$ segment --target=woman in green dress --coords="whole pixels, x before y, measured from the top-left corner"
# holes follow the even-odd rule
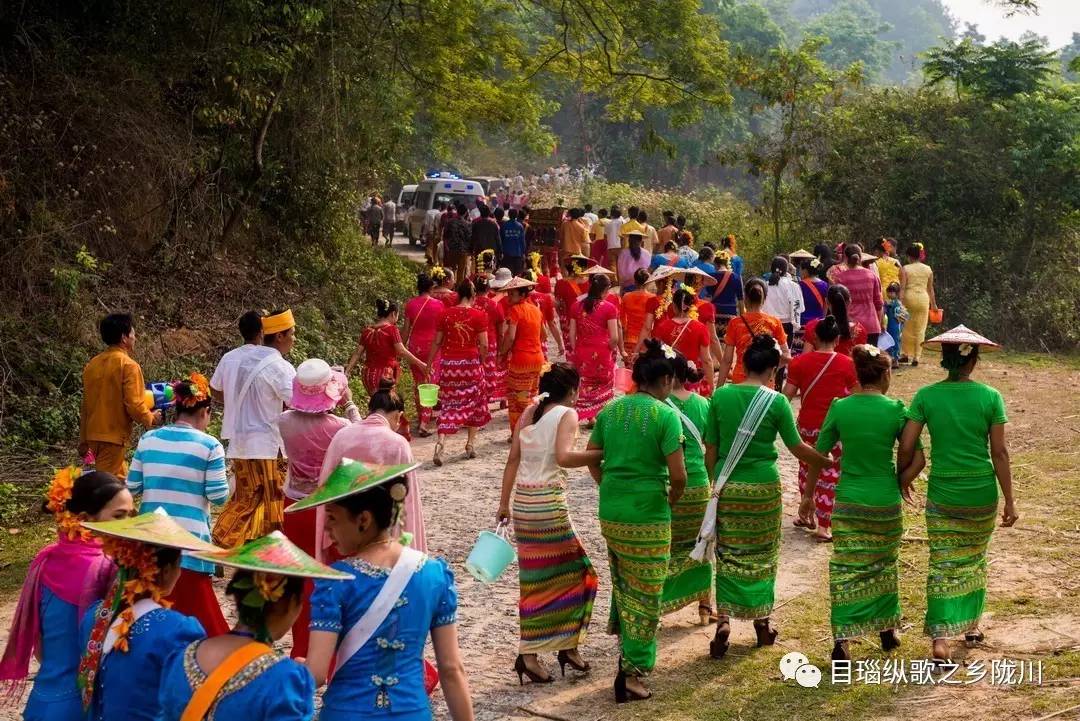
[[[827,455],[840,442],[845,452],[840,460],[842,483],[838,484],[832,514],[833,554],[829,564],[832,630],[834,639],[832,660],[850,660],[849,639],[878,631],[883,650],[887,652],[901,645],[896,631],[901,617],[897,564],[903,529],[901,485],[914,479],[926,464],[920,446],[898,476],[893,454],[906,422],[904,402],[886,396],[891,380],[891,357],[873,345],[857,345],[851,351],[860,390],[851,396],[835,399],[829,408],[817,441],[817,450]],[[813,512],[815,486],[822,468],[811,465],[802,498],[801,517]]]
[[[710,496],[711,488],[704,460],[704,432],[709,410],[709,402],[696,392],[687,389],[687,385],[696,385],[705,375],[680,353],[673,360],[675,379],[673,390],[665,402],[679,413],[685,438],[684,459],[687,477],[686,489],[677,503],[672,507],[671,536],[671,557],[669,561],[667,578],[664,585],[661,610],[665,616],[697,600],[700,621],[703,626],[716,620],[710,602],[710,594],[713,581],[712,563],[690,559]]]
[[[941,346],[942,365],[948,372],[948,379],[918,390],[907,413],[908,420],[902,438],[898,462],[905,467],[915,452],[916,443],[924,426],[928,427],[931,441],[930,468],[925,511],[930,550],[925,631],[933,640],[933,659],[945,662],[949,657],[948,638],[963,634],[969,646],[984,639],[978,627],[985,602],[987,579],[987,551],[998,506],[998,484],[1004,499],[1001,526],[1011,527],[1017,519],[1005,432],[1006,415],[1003,398],[996,389],[971,380],[981,349],[993,350],[999,346],[961,325],[924,344]],[[913,478],[902,488],[905,498],[910,499]]]
[[[782,349],[772,336],[760,334],[755,336],[742,358],[746,374],[743,382],[721,386],[712,396],[706,430],[706,467],[712,469],[712,478],[716,478],[736,442],[739,429],[761,393],[771,394],[761,417],[741,455],[720,492],[716,520],[716,595],[719,618],[716,634],[710,645],[710,656],[720,659],[729,648],[730,617],[753,620],[758,646],[773,645],[778,631],[770,628],[769,617],[772,610],[781,534],[782,499],[775,441],[778,435],[789,450],[798,460],[827,464],[826,458],[800,439],[788,399],[772,390],[773,379],[782,357]]]
[[[599,514],[601,531],[607,545],[612,583],[612,597],[608,631],[620,635],[621,658],[613,689],[618,703],[650,698],[642,679],[655,665],[662,596],[671,550],[671,509],[679,500],[687,483],[683,457],[684,438],[678,414],[664,402],[672,390],[674,350],[650,339],[634,363],[633,379],[638,391],[608,403],[598,416],[587,448],[604,450],[601,469],[591,469],[599,486]]]

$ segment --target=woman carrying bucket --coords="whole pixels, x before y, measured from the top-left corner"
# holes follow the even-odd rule
[[[538,401],[525,409],[504,472],[498,519],[500,525],[513,520],[519,558],[520,603],[519,610],[521,640],[514,668],[521,684],[525,676],[537,684],[554,680],[537,658],[540,653],[555,652],[564,676],[566,664],[579,671],[589,671],[589,664],[582,659],[578,651],[585,638],[598,585],[597,575],[571,523],[565,496],[566,473],[561,469],[600,465],[601,451],[574,451],[579,419],[574,407],[580,383],[579,372],[567,363],[557,363],[540,378]],[[513,491],[513,509],[509,502]]]

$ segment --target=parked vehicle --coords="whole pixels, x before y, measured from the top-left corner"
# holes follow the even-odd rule
[[[413,208],[417,186],[416,184],[409,184],[403,186],[398,195],[396,206],[395,229],[400,232],[405,232],[409,211]]]
[[[476,200],[484,197],[484,189],[477,181],[452,178],[429,178],[420,182],[417,186],[413,204],[408,214],[407,226],[405,231],[411,244],[415,244],[421,240],[422,230],[425,214],[440,202],[463,203],[470,208],[475,207]]]

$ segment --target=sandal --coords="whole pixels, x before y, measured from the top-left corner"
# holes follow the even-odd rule
[[[888,629],[890,630],[880,632],[879,635],[883,652],[888,652],[896,648],[900,647],[901,644],[899,636],[896,629]]]
[[[836,640],[830,656],[831,661],[850,661],[851,657],[847,640]]]
[[[627,687],[627,676],[626,672],[620,669],[614,681],[614,692],[616,703],[619,704],[636,701],[646,700],[652,697],[651,691],[642,696],[637,692]]]
[[[965,644],[967,648],[974,648],[977,644],[982,643],[985,639],[985,634],[980,630],[976,629],[976,630],[965,633]]]
[[[528,668],[522,655],[518,655],[514,665],[514,670],[517,674],[519,678],[519,685],[524,685],[524,677],[528,677],[531,683],[551,683],[555,681],[554,677],[549,674],[543,675]]]
[[[424,426],[419,426],[416,432],[417,436],[421,438],[426,438],[431,436],[432,432],[422,427]]]
[[[698,604],[698,612],[700,625],[705,626],[718,621],[719,617],[709,605],[705,604]]]
[[[810,530],[815,530],[817,526],[815,520],[805,520],[798,515],[792,524],[796,527],[803,528]]]
[[[778,635],[778,629],[770,629],[770,622],[768,618],[753,621],[753,625],[757,638],[757,647],[768,646],[773,646]]]
[[[442,455],[443,447],[443,443],[440,441],[436,443],[434,451],[433,464],[437,467],[441,467],[443,464]]]
[[[710,657],[714,659],[722,659],[728,650],[730,645],[728,640],[730,635],[730,620],[727,616],[718,620],[718,625],[713,639],[710,641],[709,648]]]
[[[467,443],[465,446],[465,457],[468,459],[476,459],[476,454],[472,443]]]

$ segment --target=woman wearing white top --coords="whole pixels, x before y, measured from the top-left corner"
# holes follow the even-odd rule
[[[776,256],[772,261],[768,280],[769,288],[761,311],[780,320],[790,343],[799,327],[799,320],[805,307],[801,289],[788,273],[789,263],[783,256]],[[781,368],[778,372],[777,388],[782,388],[787,368]]]
[[[570,521],[565,495],[566,468],[600,465],[602,451],[574,451],[579,421],[574,407],[580,383],[579,371],[567,363],[556,363],[540,378],[538,401],[526,409],[519,422],[504,472],[498,519],[500,526],[513,520],[519,563],[520,599],[519,603],[520,645],[514,668],[521,684],[525,676],[535,683],[546,683],[554,680],[537,658],[540,653],[555,652],[564,676],[567,663],[578,672],[590,669],[577,650],[585,638],[598,585],[597,575]],[[510,505],[511,491],[514,496],[512,511]]]

